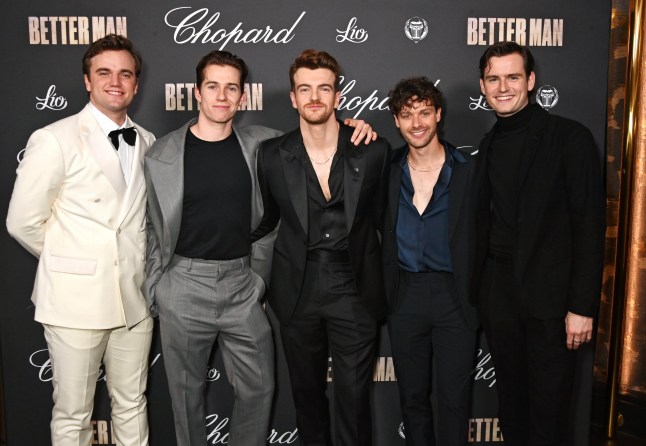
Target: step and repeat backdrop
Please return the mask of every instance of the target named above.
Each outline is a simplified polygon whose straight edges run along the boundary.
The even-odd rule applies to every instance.
[[[1,25],[4,88],[0,140],[0,214],[4,222],[17,166],[30,133],[38,128],[79,111],[87,101],[80,60],[89,42],[113,32],[129,36],[143,55],[144,63],[138,94],[128,113],[134,120],[160,137],[198,114],[194,97],[195,65],[200,57],[213,49],[224,49],[242,56],[250,66],[246,100],[236,118],[238,124],[260,124],[288,131],[298,125],[298,117],[290,104],[288,68],[296,55],[306,48],[324,49],[336,57],[343,68],[342,97],[338,116],[365,119],[395,147],[403,144],[387,106],[388,92],[399,79],[423,74],[435,81],[445,97],[442,134],[456,146],[474,149],[496,118],[478,89],[478,60],[487,45],[504,39],[529,46],[537,59],[536,101],[551,112],[577,119],[592,130],[602,158],[606,124],[606,95],[610,0],[550,0],[520,2],[511,0],[408,0],[404,1],[366,0],[344,1],[249,0],[236,2],[180,0],[89,2],[78,0],[55,1],[33,0],[4,4]],[[1,364],[8,446],[49,444],[49,424],[52,406],[51,368],[41,326],[34,322],[30,297],[36,261],[1,229],[0,234],[0,318]],[[405,445],[398,394],[387,331],[381,328],[379,351],[374,363],[373,418],[375,444],[381,446]],[[496,376],[484,338],[474,353],[472,410],[467,441],[475,445],[504,444],[496,413]],[[175,436],[160,344],[156,335],[150,359],[149,406],[152,446],[173,445]],[[216,348],[210,368],[203,372],[208,383],[207,412],[208,444],[226,444],[233,392],[226,378],[220,354]],[[267,444],[299,444],[284,357],[277,341],[277,390]],[[113,445],[108,395],[101,375],[93,414],[94,444]],[[588,408],[592,353],[588,351],[582,364],[577,427],[581,444],[587,444]]]

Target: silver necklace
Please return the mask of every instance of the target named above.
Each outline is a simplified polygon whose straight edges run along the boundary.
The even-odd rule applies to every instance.
[[[318,165],[323,165],[328,163],[333,157],[337,151],[337,150],[336,146],[333,152],[325,161],[319,162],[309,156],[309,153],[308,155],[309,159],[314,163]]]
[[[441,168],[444,163],[445,162],[440,163],[438,166],[429,168],[418,168],[413,165],[410,160],[408,156],[407,157],[407,161],[409,165],[413,170],[421,172],[432,172]]]

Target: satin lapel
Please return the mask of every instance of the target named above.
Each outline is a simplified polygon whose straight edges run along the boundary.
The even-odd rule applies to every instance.
[[[279,151],[283,168],[286,185],[292,204],[305,234],[308,234],[308,212],[307,193],[306,176],[304,168],[295,155],[296,150],[300,150],[302,143],[300,139],[300,133],[298,132],[291,137],[285,139],[281,145]]]
[[[132,162],[132,171],[130,177],[130,182],[127,187],[119,218],[121,224],[130,211],[135,201],[144,182],[144,175],[143,170],[144,156],[148,146],[141,133],[139,133],[136,140],[134,150],[134,154]]]
[[[116,153],[108,138],[103,132],[97,122],[87,107],[81,111],[80,126],[80,134],[83,141],[89,152],[118,195],[122,200],[126,192],[126,184],[120,162]]]
[[[350,234],[356,213],[362,186],[365,175],[365,169],[367,156],[366,151],[366,146],[362,144],[358,148],[349,142],[349,137],[346,139],[341,131],[339,144],[342,146],[344,155],[344,206],[346,217],[346,221],[348,234]]]
[[[388,201],[389,212],[388,217],[393,228],[395,227],[398,214],[401,191],[401,180],[403,172],[400,163],[401,158],[406,151],[405,149],[399,149],[397,153],[393,157],[391,164],[388,191],[389,196]]]

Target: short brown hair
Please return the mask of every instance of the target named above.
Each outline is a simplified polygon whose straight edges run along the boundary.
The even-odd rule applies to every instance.
[[[322,68],[331,70],[333,72],[335,79],[335,89],[338,89],[340,74],[340,67],[336,59],[327,52],[313,49],[306,49],[298,56],[290,67],[289,71],[291,87],[293,91],[295,87],[294,75],[297,70],[301,68],[314,69],[318,69]]]
[[[240,72],[240,88],[243,89],[248,75],[248,67],[244,60],[228,51],[215,50],[208,53],[200,59],[196,67],[196,74],[197,88],[199,89],[203,81],[206,68],[212,65],[230,66],[236,69]]]
[[[137,78],[139,78],[143,61],[140,55],[135,49],[131,41],[127,38],[121,35],[113,34],[109,34],[92,43],[86,51],[82,59],[83,71],[85,75],[90,76],[90,69],[91,59],[100,54],[106,51],[119,51],[124,50],[129,52],[134,59],[135,67],[135,74]]]
[[[398,115],[403,108],[411,106],[413,102],[417,102],[428,103],[438,109],[442,108],[442,94],[427,77],[421,76],[400,80],[396,85],[389,93],[389,97],[388,106],[393,115]]]

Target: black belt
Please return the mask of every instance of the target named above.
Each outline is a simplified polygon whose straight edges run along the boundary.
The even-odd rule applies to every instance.
[[[310,261],[325,263],[342,263],[350,261],[349,253],[346,251],[333,251],[327,250],[320,249],[316,250],[308,251],[307,256],[307,260]]]
[[[493,261],[493,262],[501,264],[510,265],[512,264],[512,258],[507,256],[500,255],[489,252],[486,256]]]

